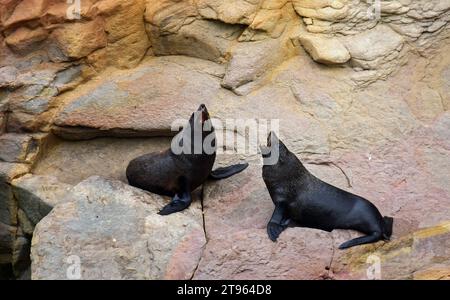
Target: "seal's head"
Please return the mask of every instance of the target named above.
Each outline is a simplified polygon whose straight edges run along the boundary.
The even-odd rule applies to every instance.
[[[205,151],[208,153],[213,153],[215,150],[215,137],[214,130],[210,116],[208,111],[205,105],[201,104],[196,111],[193,112],[189,120],[188,124],[184,128],[177,141],[177,144],[187,149],[191,149],[189,153],[198,154],[203,153],[200,151]],[[207,144],[210,150],[205,150],[204,148]],[[187,153],[186,151],[183,153]]]
[[[200,112],[200,120],[203,125],[207,120],[211,119],[208,111],[205,105],[206,104],[201,104],[197,110],[197,112]]]
[[[210,120],[210,116],[208,111],[205,105],[203,104],[201,104],[198,109],[194,112],[192,114],[189,120],[189,124],[192,128],[196,126],[198,127],[201,126],[203,127],[208,120]]]
[[[187,124],[182,128],[184,129],[174,137],[171,148],[173,153],[178,154],[182,153],[185,154],[200,154],[204,152],[207,154],[215,153],[215,133],[209,113],[205,105],[201,104],[196,111],[192,113]],[[204,148],[208,146],[208,150]]]
[[[262,156],[264,160],[264,164],[267,164],[270,159],[271,163],[272,164],[277,163],[279,156],[281,145],[285,148],[283,144],[281,143],[276,134],[272,131],[268,134],[267,141],[267,145],[260,145],[260,148]]]
[[[267,137],[267,146],[261,145],[260,148],[263,159],[264,165],[280,165],[288,163],[295,157],[288,149],[284,144],[277,136],[272,130]]]
[[[201,104],[195,112],[193,112],[189,120],[189,124],[190,131],[191,133],[198,132],[198,133],[202,132],[207,134],[213,131],[212,125],[209,113],[205,105],[206,104]]]

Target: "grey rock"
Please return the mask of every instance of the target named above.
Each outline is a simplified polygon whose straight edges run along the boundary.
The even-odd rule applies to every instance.
[[[60,87],[71,82],[81,75],[82,66],[73,66],[61,71],[56,74],[56,78],[52,84],[57,87]]]
[[[16,79],[18,74],[18,71],[16,67],[12,66],[6,66],[0,68],[0,88],[12,85]]]
[[[161,216],[156,213],[165,203],[161,197],[147,193],[118,181],[109,180],[95,176],[87,179],[74,187],[62,204],[57,205],[36,227],[32,242],[32,279],[187,279],[191,278],[200,258],[205,241],[199,206],[195,204],[181,213],[168,216]],[[75,270],[77,262],[79,267],[79,275]]]
[[[50,176],[39,176],[28,174],[12,181],[13,191],[15,198],[17,199],[19,208],[23,211],[30,222],[33,225],[37,224],[40,220],[48,214],[54,206],[64,200],[65,195],[69,192],[72,187],[71,185],[59,182],[57,178]]]
[[[6,134],[0,135],[0,161],[9,162],[13,163],[16,162],[27,162],[27,156],[32,147],[33,139],[31,135],[23,134],[8,133]]]

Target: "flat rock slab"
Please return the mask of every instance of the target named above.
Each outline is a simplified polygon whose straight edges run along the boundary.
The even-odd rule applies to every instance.
[[[12,184],[14,196],[18,203],[18,207],[23,211],[32,225],[36,224],[51,211],[54,206],[64,199],[65,195],[69,192],[72,186],[70,185],[59,182],[57,178],[53,176],[35,176],[31,174],[27,174],[12,181],[11,186]]]
[[[96,175],[112,179],[116,179],[126,182],[125,170],[129,162],[136,157],[147,153],[160,151],[170,147],[170,140],[166,138],[135,138],[129,139],[107,138],[100,138],[91,140],[75,141],[56,140],[55,144],[37,164],[32,172],[37,175],[50,175],[56,177],[61,182],[74,185],[91,176]]]
[[[158,58],[151,59],[146,63],[130,71],[117,72],[101,81],[90,84],[70,95],[67,103],[54,120],[55,127],[54,132],[62,137],[74,139],[90,138],[103,135],[138,136],[173,135],[170,129],[173,121],[177,119],[186,119],[196,110],[201,103],[210,104],[215,100],[220,89],[220,75],[222,70],[220,65],[202,60],[183,57],[179,57],[174,59]],[[189,69],[182,64],[189,64]]]
[[[395,239],[388,243],[380,243],[365,245],[358,247],[351,248],[345,252],[340,252],[335,258],[331,269],[334,273],[333,277],[337,279],[422,279],[434,280],[443,279],[450,279],[450,222],[447,221],[435,226],[421,229],[403,237]]]
[[[205,241],[202,223],[201,211],[197,201],[185,212],[163,217],[156,214],[165,203],[163,198],[132,187],[118,181],[108,180],[94,175],[75,186],[64,203],[56,206],[36,227],[32,242],[32,279],[97,279],[187,279],[191,278],[201,256]]]
[[[353,58],[368,61],[388,55],[391,52],[395,50],[402,45],[404,41],[402,37],[388,26],[380,25],[372,29],[347,38],[345,40],[345,45]]]
[[[342,64],[346,62],[351,58],[349,52],[341,42],[336,38],[324,37],[317,35],[307,34],[305,33],[299,36],[299,40],[302,44],[305,49],[311,56],[314,60],[320,63],[329,64]]]

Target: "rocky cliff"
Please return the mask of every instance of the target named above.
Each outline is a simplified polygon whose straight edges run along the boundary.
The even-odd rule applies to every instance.
[[[368,278],[367,268],[378,258],[382,278],[446,279],[450,278],[450,1],[266,0],[72,0],[0,0],[0,277],[29,278],[67,278],[75,256],[79,261],[81,278],[292,279]],[[357,233],[336,230],[331,233],[305,228],[288,228],[274,244],[266,237],[265,226],[274,208],[261,177],[258,155],[219,155],[217,166],[244,159],[253,163],[247,171],[226,180],[204,184],[190,210],[164,218],[155,213],[168,199],[128,186],[123,174],[128,161],[138,155],[170,146],[171,126],[174,119],[187,117],[200,103],[205,103],[215,118],[280,119],[280,136],[314,174],[328,182],[371,200],[384,214],[396,218],[392,242],[382,242],[341,251],[336,246]],[[245,137],[245,132],[225,127],[223,133]]]

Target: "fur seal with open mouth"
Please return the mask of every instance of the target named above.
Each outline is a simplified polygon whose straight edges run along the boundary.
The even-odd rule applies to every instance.
[[[314,228],[329,231],[336,229],[354,229],[367,235],[347,241],[340,245],[339,250],[362,244],[371,243],[381,240],[389,240],[392,233],[393,217],[383,217],[375,206],[368,200],[340,189],[320,180],[309,172],[295,155],[289,151],[285,146],[272,131],[267,138],[267,147],[261,146],[263,161],[276,152],[279,156],[275,164],[264,164],[262,171],[263,178],[275,207],[273,214],[267,226],[267,231],[270,239],[275,242],[281,232],[289,226],[297,226]]]
[[[174,137],[171,148],[161,152],[142,155],[132,160],[127,167],[126,174],[129,184],[136,187],[158,194],[173,197],[171,202],[162,209],[159,213],[161,215],[166,215],[183,210],[189,206],[192,202],[191,193],[209,178],[216,179],[221,179],[229,177],[244,170],[248,165],[247,163],[234,165],[217,169],[212,171],[216,156],[215,134],[207,108],[203,103],[191,116],[188,123],[178,135]]]

